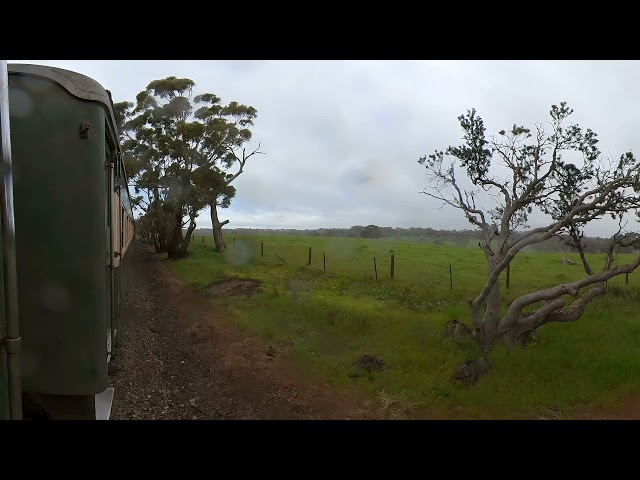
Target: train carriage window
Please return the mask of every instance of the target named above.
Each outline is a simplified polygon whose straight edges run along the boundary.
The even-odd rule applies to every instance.
[[[121,251],[124,252],[124,248],[126,247],[125,242],[125,230],[127,225],[125,222],[125,212],[124,208],[121,207],[121,220],[120,239]]]
[[[111,234],[111,219],[109,213],[109,196],[111,181],[111,168],[109,168],[109,155],[108,150],[105,153],[105,184],[106,194],[105,199],[108,200],[104,202],[105,222],[105,238],[107,239],[105,251],[106,257],[106,264],[109,265],[111,261],[111,256],[110,247],[108,239],[110,238]]]
[[[105,118],[105,153],[107,158],[106,163],[107,176],[108,180],[107,183],[106,208],[108,220],[107,239],[107,249],[108,265],[114,266],[114,253],[117,247],[116,243],[118,238],[117,234],[118,222],[117,210],[114,210],[114,188],[117,183],[117,176],[116,169],[117,165],[116,156],[116,144],[108,127],[108,124]]]

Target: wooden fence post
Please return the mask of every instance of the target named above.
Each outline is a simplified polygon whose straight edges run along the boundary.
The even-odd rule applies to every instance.
[[[393,253],[391,256],[391,270],[390,272],[391,278],[394,278],[395,262],[395,256]]]
[[[376,280],[378,279],[377,272],[376,258],[374,255],[374,264],[375,276]]]

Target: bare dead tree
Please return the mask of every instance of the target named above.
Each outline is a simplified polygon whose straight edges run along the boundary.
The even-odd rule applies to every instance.
[[[510,131],[501,130],[497,136],[486,139],[484,121],[472,110],[458,118],[464,134],[462,145],[421,157],[419,161],[427,170],[430,184],[422,193],[442,201],[443,205],[459,209],[484,235],[479,245],[485,255],[488,267],[485,284],[476,297],[468,300],[475,333],[488,352],[499,339],[510,346],[519,343],[538,327],[550,322],[568,322],[576,320],[582,315],[588,303],[605,292],[604,282],[618,275],[634,271],[640,264],[640,255],[629,264],[616,265],[614,254],[615,246],[640,246],[638,234],[623,233],[623,215],[640,207],[640,164],[630,151],[615,160],[605,160],[597,147],[598,137],[592,130],[566,123],[573,110],[563,103],[551,106],[548,133],[542,124],[536,124],[534,133],[525,127],[514,125]],[[553,237],[560,237],[579,252],[586,275],[579,280],[528,293],[514,300],[504,314],[500,313],[500,275],[519,252],[527,246],[546,241]],[[619,229],[611,238],[602,270],[598,271],[590,265],[584,253],[583,229],[586,224],[599,220],[607,215],[619,219]],[[524,235],[512,236],[516,228],[525,227],[534,208],[542,212],[550,219],[545,225],[528,230]],[[469,191],[462,189],[455,173],[462,169],[475,187]],[[485,192],[496,202],[491,210],[479,206],[479,192]],[[577,164],[564,160],[563,155],[572,154],[581,158]],[[507,172],[505,178],[498,176],[496,170]]]

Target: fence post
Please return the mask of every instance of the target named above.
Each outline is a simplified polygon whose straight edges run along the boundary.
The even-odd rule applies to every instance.
[[[390,271],[391,278],[394,278],[395,262],[395,256],[393,253],[391,256],[391,273]]]
[[[264,242],[261,242],[261,255],[263,258],[264,254]]]
[[[326,273],[326,253],[323,252],[323,269]]]
[[[450,289],[454,288],[453,287],[452,278],[452,266],[450,262],[449,266],[450,280]]]
[[[202,241],[203,245],[205,240],[204,239],[204,234],[202,237]]]
[[[378,279],[377,272],[376,258],[374,255],[374,267],[376,280]]]
[[[629,274],[627,271],[626,275],[626,279],[625,282],[626,280],[626,285],[628,285],[629,281]]]
[[[312,247],[309,247],[308,254],[308,266],[311,266],[312,260]]]

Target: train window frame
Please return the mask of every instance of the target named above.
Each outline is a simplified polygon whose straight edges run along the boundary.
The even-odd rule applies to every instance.
[[[111,169],[109,150],[106,138],[105,141],[105,176],[104,174],[105,183],[103,191],[105,196],[104,206],[105,218],[105,243],[106,267],[109,268],[112,263],[112,255],[110,241],[112,234],[112,215],[110,215],[110,208],[109,204],[110,200],[112,179],[112,167]]]
[[[121,213],[121,218],[120,239],[120,252],[123,253],[126,247],[125,244],[125,231],[126,225],[125,218],[126,220],[125,210],[121,203],[120,205]]]
[[[113,206],[114,202],[115,188],[117,184],[117,176],[116,169],[118,164],[117,145],[107,117],[106,116],[104,121],[105,141],[105,153],[108,159],[106,167],[108,171],[108,179],[106,205],[106,214],[108,218],[108,229],[107,246],[109,262],[108,260],[108,266],[114,269],[114,265],[118,263],[115,257],[117,249],[117,239],[120,237],[113,231],[118,227]]]

